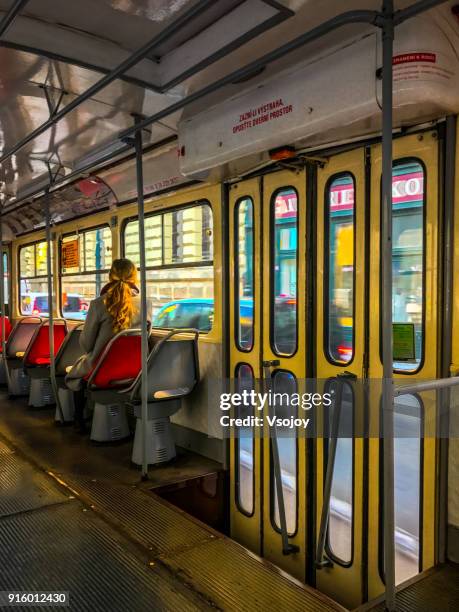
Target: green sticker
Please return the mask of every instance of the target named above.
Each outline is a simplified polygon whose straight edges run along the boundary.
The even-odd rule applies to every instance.
[[[393,323],[393,359],[397,361],[406,361],[415,359],[415,328],[413,323]]]

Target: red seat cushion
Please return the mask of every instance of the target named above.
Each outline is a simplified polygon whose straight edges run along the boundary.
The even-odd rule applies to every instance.
[[[92,386],[102,389],[117,388],[124,386],[128,386],[128,382],[123,385],[117,384],[118,381],[130,381],[136,378],[140,371],[141,367],[141,336],[120,336],[111,346],[108,353],[103,357],[97,372],[91,383]],[[90,375],[84,377],[88,379]]]
[[[44,365],[49,365],[50,361],[49,338],[49,325],[41,325],[35,338],[33,339],[27,355],[25,365],[39,366]],[[66,330],[65,325],[54,325],[54,354],[56,354],[60,347],[66,335]]]
[[[46,358],[47,357],[38,357],[37,359],[36,357],[35,364],[38,365],[49,365],[51,360],[50,361],[50,357]]]

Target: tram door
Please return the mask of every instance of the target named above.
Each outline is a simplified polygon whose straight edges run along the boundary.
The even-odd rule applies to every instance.
[[[323,494],[330,444],[327,435],[335,418],[340,425],[344,435],[337,440],[330,501],[328,509],[329,519],[322,559],[322,568],[316,570],[316,587],[350,608],[354,608],[362,602],[363,580],[364,502],[364,439],[360,437],[352,438],[352,426],[357,432],[363,418],[361,384],[352,382],[355,376],[360,381],[364,373],[365,267],[365,150],[359,149],[332,157],[318,172],[317,193],[317,289],[316,364],[318,384],[323,392],[336,390],[336,376],[342,377],[343,391],[341,407],[323,408],[322,415],[323,436],[316,439],[316,533],[318,539],[323,509]]]
[[[393,146],[393,300],[394,376],[408,384],[420,379],[434,379],[438,373],[438,243],[439,207],[438,136],[436,130],[396,139]],[[395,514],[396,582],[401,582],[434,565],[437,526],[436,521],[436,409],[434,392],[426,392],[419,395],[402,395],[395,401],[395,424],[396,436],[394,442],[395,478]],[[380,319],[379,315],[381,266],[380,262],[381,146],[373,146],[371,152],[371,202],[370,309],[369,378],[376,379],[382,376],[380,352]],[[382,453],[384,440],[372,435],[369,440],[368,575],[368,594],[371,599],[383,591],[384,566],[383,549],[383,520]],[[369,405],[370,431],[376,431],[380,425],[380,412],[377,405]]]
[[[260,378],[261,338],[261,307],[260,296],[261,274],[261,216],[262,204],[260,200],[261,187],[259,178],[235,184],[230,187],[229,229],[230,297],[230,377],[238,381],[238,386],[255,387],[255,380]],[[262,522],[262,454],[261,449],[262,441],[258,431],[252,428],[240,428],[231,439],[230,450],[230,467],[231,481],[230,502],[231,534],[234,539],[258,554],[262,554],[261,544]],[[256,413],[252,410],[236,415],[241,417]]]
[[[258,390],[294,393],[305,375],[306,319],[305,239],[306,227],[306,174],[304,169],[283,171],[233,185],[230,191],[231,305],[231,374],[244,384],[248,376],[258,379]],[[289,543],[298,546],[298,552],[288,555],[283,554],[271,441],[266,425],[263,430],[258,429],[248,436],[243,430],[231,442],[231,528],[233,537],[301,580],[305,581],[306,537],[306,439],[294,429],[277,428],[281,479]],[[274,414],[280,417],[291,416],[291,408],[275,405]],[[266,417],[269,413],[266,408],[262,413]]]

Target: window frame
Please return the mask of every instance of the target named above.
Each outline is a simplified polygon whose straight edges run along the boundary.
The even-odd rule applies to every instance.
[[[240,447],[239,436],[235,436],[234,468],[235,478],[234,488],[235,494],[235,503],[238,510],[240,512],[245,516],[250,518],[254,516],[256,508],[256,488],[255,484],[256,478],[256,467],[255,444],[255,429],[252,425],[252,430],[253,434],[252,439],[252,459],[253,463],[252,476],[252,495],[253,505],[252,510],[249,514],[243,507],[240,500],[240,468],[239,455]],[[238,376],[240,368],[245,367],[251,368],[253,384],[255,384],[255,374],[252,365],[245,362],[239,362],[235,368],[235,380],[239,380]],[[255,413],[255,408],[253,412]]]
[[[334,553],[330,543],[330,520],[328,520],[325,542],[325,553],[330,560],[338,565],[349,569],[354,564],[355,543],[355,455],[355,423],[356,413],[355,406],[356,396],[354,388],[349,382],[344,382],[348,387],[352,396],[352,429],[353,433],[352,440],[352,489],[351,493],[352,507],[351,534],[351,557],[349,561],[344,561]],[[323,440],[323,468],[324,480],[323,484],[325,485],[325,477],[328,461],[328,455],[330,435],[330,425],[328,419],[326,429],[327,434]],[[328,380],[326,386],[326,391],[330,387],[332,379]],[[330,506],[328,510],[330,516]]]
[[[325,318],[323,328],[323,350],[326,360],[331,364],[335,366],[345,368],[350,366],[354,361],[356,352],[355,348],[356,332],[355,320],[356,314],[356,248],[357,226],[357,193],[356,180],[354,174],[348,170],[333,174],[327,181],[324,190],[324,265],[323,288],[323,299]],[[329,195],[331,186],[334,181],[347,176],[351,177],[354,189],[354,201],[352,227],[353,227],[353,285],[352,290],[353,302],[352,315],[353,319],[352,334],[352,358],[346,362],[340,362],[332,358],[329,347],[330,337],[329,315],[330,313],[330,289],[329,285],[330,279],[330,268],[329,261],[330,245],[330,217],[329,213],[330,207]]]
[[[199,335],[208,335],[214,330],[215,320],[215,266],[214,239],[215,235],[214,220],[214,212],[211,202],[206,198],[190,202],[169,207],[159,208],[145,214],[145,220],[154,216],[161,215],[162,237],[164,234],[164,215],[171,212],[175,212],[201,206],[207,206],[211,213],[212,225],[212,259],[193,262],[184,262],[150,266],[151,265],[145,265],[145,271],[149,271],[175,269],[203,267],[210,267],[212,270],[212,279],[214,310],[214,320],[210,330],[199,330]],[[138,221],[138,215],[133,215],[123,219],[120,229],[120,250],[122,257],[126,257],[126,242],[125,238],[127,225],[132,222]],[[161,258],[164,262],[164,240],[161,240]],[[171,328],[154,327],[152,324],[152,329],[166,330]]]
[[[200,206],[207,206],[210,210],[212,214],[212,240],[214,237],[213,216],[213,210],[209,200],[204,199],[197,201],[172,207],[158,209],[154,211],[145,214],[145,220],[152,217],[159,215],[163,216],[170,212],[176,212],[183,210]],[[145,265],[145,271],[155,270],[170,269],[192,267],[214,267],[214,256],[212,259],[193,262],[187,262],[156,265]],[[120,232],[121,244],[121,252],[123,257],[125,257],[125,235],[127,225],[132,222],[138,221],[138,215],[134,215],[123,219]],[[164,241],[162,240],[161,257],[164,262]],[[164,222],[162,218],[162,227]]]
[[[255,203],[251,196],[247,195],[239,197],[234,206],[234,247],[233,251],[234,263],[234,284],[235,288],[234,295],[234,339],[235,345],[240,352],[249,353],[254,350],[255,342],[256,306],[256,285],[255,262]],[[251,254],[253,267],[252,272],[253,297],[252,330],[252,343],[250,348],[243,348],[240,343],[238,332],[240,328],[240,307],[239,284],[240,279],[239,262],[239,233],[238,212],[240,204],[245,201],[250,202],[252,209],[252,243]]]
[[[393,373],[402,374],[408,376],[418,375],[424,366],[425,360],[426,313],[426,254],[427,230],[426,226],[427,212],[427,195],[428,177],[426,165],[423,160],[417,157],[408,156],[394,159],[392,166],[392,173],[397,165],[412,163],[417,163],[422,168],[423,176],[422,222],[423,220],[422,235],[422,263],[423,267],[422,274],[422,337],[421,341],[422,355],[419,363],[415,369],[411,370],[396,369],[394,366],[394,360],[392,355],[392,367]],[[380,250],[379,263],[379,356],[382,365],[382,319],[381,315],[382,309],[382,225],[383,213],[382,190],[382,174],[380,180],[380,194],[379,211],[380,235],[379,246]],[[393,254],[392,252],[391,262],[393,268]],[[392,211],[392,227],[393,225],[393,209]],[[393,280],[392,282],[392,292],[393,290]],[[391,205],[393,206],[392,198]]]
[[[29,280],[46,279],[46,283],[48,284],[48,274],[25,277],[21,277],[21,251],[25,248],[32,246],[34,247],[34,272],[36,272],[36,245],[43,243],[47,243],[47,238],[37,239],[37,240],[19,245],[17,251],[18,280],[18,309],[20,316],[31,316],[23,313],[21,306],[21,280]],[[43,318],[49,318],[49,312],[48,315],[39,315]],[[51,247],[51,250],[53,250],[53,243],[52,239],[50,243]],[[51,261],[53,264],[53,253],[51,253]],[[47,295],[49,291],[49,286],[48,288]],[[49,311],[49,304],[48,309]]]
[[[285,185],[274,190],[270,197],[269,216],[269,236],[270,242],[269,249],[270,253],[269,270],[269,289],[270,293],[269,300],[269,337],[270,347],[274,355],[286,359],[294,358],[299,349],[299,294],[298,290],[300,258],[299,246],[300,202],[298,190],[292,185]],[[295,350],[288,354],[279,352],[275,345],[274,331],[275,331],[274,319],[275,305],[275,276],[274,272],[275,250],[275,204],[277,196],[281,193],[290,190],[295,193],[297,200],[296,228],[297,232],[296,261],[296,290],[295,335]]]
[[[275,498],[276,494],[274,468],[272,457],[272,441],[270,436],[269,441],[269,497],[270,519],[271,526],[273,530],[280,534],[282,533],[281,528],[276,525],[275,520]],[[299,443],[298,445],[299,435],[295,435],[293,439],[295,440],[295,524],[295,528],[293,532],[288,532],[288,537],[293,538],[298,534],[299,522]],[[284,373],[293,376],[296,388],[296,392],[298,392],[298,379],[294,373],[287,369],[283,368],[278,368],[272,371],[270,382],[273,386],[276,373]]]
[[[75,232],[66,232],[59,237],[58,244],[58,257],[59,271],[58,275],[59,279],[58,285],[59,291],[59,299],[58,303],[60,316],[70,321],[80,321],[77,319],[72,319],[63,315],[62,294],[62,279],[65,277],[93,275],[99,273],[109,274],[110,268],[106,268],[98,270],[86,271],[81,272],[62,273],[62,249],[63,239],[70,236],[79,236],[86,233],[100,229],[108,228],[110,230],[112,237],[112,254],[113,252],[113,237],[112,228],[108,222],[94,226],[83,228]],[[113,254],[112,256],[112,262],[113,260]]]
[[[6,258],[6,268],[4,265],[4,276],[6,279],[6,290],[4,294],[5,315],[11,318],[11,308],[12,298],[11,291],[12,293],[11,280],[12,277],[11,272],[11,254],[10,249],[4,247],[2,253]],[[4,277],[3,283],[5,279]]]

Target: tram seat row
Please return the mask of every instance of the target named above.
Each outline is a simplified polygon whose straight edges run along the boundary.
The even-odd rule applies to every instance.
[[[130,434],[127,416],[127,407],[131,406],[136,422],[132,462],[142,464],[141,412],[141,329],[123,330],[112,338],[101,354],[92,372],[86,377],[88,401],[94,407],[90,439],[102,442],[123,439]],[[148,389],[148,414],[147,453],[148,463],[153,464],[171,460],[175,455],[175,447],[171,433],[170,417],[180,409],[182,399],[192,392],[199,380],[199,366],[197,344],[198,330],[174,330],[165,335],[149,334],[149,353],[147,365]],[[30,382],[29,404],[39,406],[54,402],[50,379],[49,323],[35,317],[27,317],[17,322],[10,335],[6,347],[6,357],[9,373],[9,395],[25,395]],[[65,420],[73,419],[73,394],[65,385],[65,374],[82,353],[79,340],[83,325],[79,325],[68,333],[66,321],[56,320],[54,324],[55,372],[60,405]],[[52,398],[44,397],[43,389],[47,384]],[[39,381],[42,387],[34,390],[34,381]],[[56,420],[60,420],[60,410],[56,407]]]
[[[153,332],[149,336],[149,353],[147,363],[147,421],[146,454],[150,464],[160,463],[171,459],[176,455],[171,429],[170,417],[180,409],[182,399],[191,394],[199,381],[199,364],[197,343],[199,334],[198,330],[174,330],[165,335],[157,335]],[[132,459],[133,463],[140,465],[142,461],[141,394],[141,341],[140,330],[125,330],[116,335],[105,348],[87,382],[89,397],[94,406],[93,426],[91,435],[94,440],[103,435],[107,428],[107,422],[113,419],[114,423],[122,432],[128,433],[126,407],[130,405],[136,418],[136,424]]]

